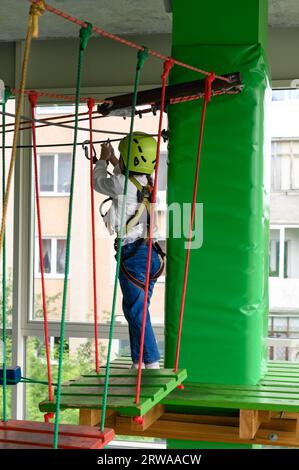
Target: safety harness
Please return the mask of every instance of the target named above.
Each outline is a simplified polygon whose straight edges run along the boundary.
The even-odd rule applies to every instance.
[[[151,200],[152,188],[150,185],[142,186],[136,178],[130,174],[129,179],[136,188],[137,190],[137,200],[139,205],[135,212],[127,221],[124,228],[124,233],[125,235],[136,226],[146,220],[147,233],[149,233],[151,212]],[[160,266],[158,270],[151,278],[152,280],[156,280],[162,273],[164,269],[164,260],[165,254],[158,242],[154,242],[153,245],[161,260]],[[122,256],[121,263],[121,269],[131,282],[143,289],[145,288],[145,284],[131,275],[125,267],[124,262],[129,257],[123,258]],[[148,237],[138,239],[135,243],[135,249],[130,253],[129,258],[135,255],[142,243],[147,243]],[[103,208],[106,203],[112,201],[113,197],[109,197],[102,202],[99,209],[100,213],[103,218],[107,215],[107,210],[104,214]],[[117,237],[114,244],[115,251],[117,252],[118,242],[119,242]]]

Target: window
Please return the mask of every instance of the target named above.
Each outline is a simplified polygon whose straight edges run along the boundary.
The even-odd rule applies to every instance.
[[[71,168],[71,154],[67,153],[61,153],[59,154],[47,154],[39,155],[39,171],[40,189],[41,193],[68,194],[70,190]]]
[[[272,97],[273,101],[282,101],[295,100],[299,100],[299,90],[297,89],[279,89],[277,90],[273,90]]]
[[[270,261],[269,265],[270,267],[269,276],[272,277],[282,277],[287,278],[288,276],[288,249],[289,245],[288,241],[285,241],[284,254],[284,263],[283,276],[280,276],[280,242],[279,240],[271,239],[270,242]]]
[[[66,243],[66,239],[50,238],[46,238],[42,240],[43,255],[44,269],[45,274],[50,275],[54,277],[58,275],[59,277],[64,276],[65,265]],[[36,256],[36,273],[40,275],[40,267],[39,256]],[[36,253],[39,254],[38,242],[38,238],[36,241]]]
[[[299,190],[299,141],[294,139],[290,140],[274,140],[272,142],[272,157],[271,180],[272,191],[286,191]]]

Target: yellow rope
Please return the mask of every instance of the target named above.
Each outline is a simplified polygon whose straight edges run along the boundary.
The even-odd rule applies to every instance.
[[[38,31],[37,23],[39,17],[43,12],[42,4],[45,8],[44,1],[39,2],[41,3],[31,5],[29,13],[27,33],[26,37],[20,84],[16,110],[15,125],[12,150],[10,163],[4,199],[3,208],[0,237],[0,255],[2,249],[7,217],[7,213],[13,173],[16,159],[17,149],[17,143],[19,135],[20,124],[23,101],[27,75],[27,71],[29,59],[31,40]]]
[[[39,17],[44,13],[46,7],[45,6],[45,0],[41,0],[37,3],[35,3],[31,5],[29,13],[32,19],[32,23],[31,30],[32,38],[37,38],[38,36],[39,31],[38,24]]]

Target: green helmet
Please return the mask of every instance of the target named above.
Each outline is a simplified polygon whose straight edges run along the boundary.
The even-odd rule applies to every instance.
[[[135,172],[145,174],[152,174],[155,169],[156,161],[157,141],[151,136],[145,133],[136,131],[138,132],[134,132],[133,131],[130,163],[128,169]],[[128,155],[129,135],[127,135],[120,143],[118,148],[119,150],[125,166],[127,167]]]

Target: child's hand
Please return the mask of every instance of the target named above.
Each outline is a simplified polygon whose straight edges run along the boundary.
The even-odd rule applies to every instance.
[[[111,149],[112,147],[110,143],[103,143],[105,144],[101,144],[101,151],[100,160],[109,161],[111,156]]]

